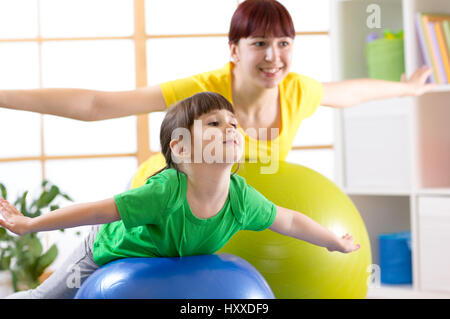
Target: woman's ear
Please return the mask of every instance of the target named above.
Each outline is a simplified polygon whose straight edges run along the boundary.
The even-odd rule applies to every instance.
[[[234,63],[238,63],[239,61],[238,47],[237,44],[233,43],[230,42],[229,45],[231,59]]]

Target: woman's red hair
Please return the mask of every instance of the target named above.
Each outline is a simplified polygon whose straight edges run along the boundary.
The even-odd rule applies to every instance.
[[[240,4],[234,13],[231,21],[229,33],[228,32],[229,43],[237,44],[241,38],[246,38],[250,36],[263,36],[286,37],[295,38],[295,30],[291,16],[285,7],[277,1],[273,0],[246,0]]]

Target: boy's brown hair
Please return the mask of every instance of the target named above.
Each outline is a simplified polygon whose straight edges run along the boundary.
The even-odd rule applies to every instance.
[[[172,155],[172,151],[170,147],[170,143],[172,138],[172,133],[178,128],[184,128],[190,131],[194,123],[194,121],[204,114],[212,111],[225,109],[234,114],[234,110],[232,105],[226,98],[219,94],[214,92],[200,92],[190,97],[180,101],[171,106],[167,112],[161,124],[160,135],[161,150],[166,162],[166,167],[151,175],[149,178],[168,168],[172,168],[179,170],[177,164],[173,162]]]

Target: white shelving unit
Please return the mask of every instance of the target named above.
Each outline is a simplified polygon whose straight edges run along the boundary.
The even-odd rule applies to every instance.
[[[432,92],[419,97],[406,97],[375,101],[336,112],[336,145],[338,184],[350,197],[358,208],[364,220],[371,240],[373,263],[379,265],[378,248],[378,234],[409,230],[412,234],[412,250],[413,284],[404,286],[382,285],[378,288],[369,289],[368,298],[450,298],[450,176],[450,85],[440,85]],[[450,14],[449,0],[332,0],[331,34],[333,58],[333,77],[335,81],[347,79],[368,77],[365,56],[366,36],[371,32],[381,33],[383,29],[404,30],[405,71],[408,76],[423,64],[415,27],[415,12]],[[366,22],[370,13],[366,10],[371,3],[380,7],[381,29],[370,29]]]

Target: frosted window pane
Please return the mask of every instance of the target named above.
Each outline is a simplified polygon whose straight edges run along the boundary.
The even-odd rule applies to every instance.
[[[149,113],[149,121],[150,149],[153,151],[160,151],[161,149],[160,138],[160,127],[166,113],[167,112],[152,112],[154,113]]]
[[[294,50],[291,71],[311,77],[319,81],[331,81],[331,58],[330,37],[325,35],[326,36],[297,36],[294,42]]]
[[[2,0],[0,3],[0,38],[35,38],[38,34],[38,24],[37,15],[38,11],[37,6],[37,0]]]
[[[148,0],[145,2],[146,12],[146,32],[149,34],[193,34],[216,33],[228,33],[231,18],[237,6],[236,0],[193,0],[189,1],[183,0]]]
[[[44,129],[45,151],[46,155],[69,155],[92,154],[125,153],[135,153],[137,149],[137,142],[136,119],[134,116],[123,118],[92,122],[83,122],[54,116],[48,115],[44,115]]]
[[[47,179],[57,185],[67,193],[77,202],[97,201],[111,197],[126,190],[137,168],[137,161],[134,156],[129,158],[84,159],[60,160],[48,160],[45,164]]]
[[[131,35],[134,31],[133,4],[133,0],[40,0],[41,24],[41,35],[44,37],[75,37],[126,36]]]
[[[41,163],[38,161],[21,161],[19,162],[0,162],[0,182],[6,186],[8,193],[8,199],[13,202],[17,199],[18,196],[23,194],[24,191],[28,190],[32,192],[39,189],[42,182]]]
[[[39,52],[37,43],[32,43],[25,42],[21,43],[0,43],[0,87],[3,89],[22,89],[39,88]]]
[[[279,2],[285,6],[289,12],[293,20],[296,31],[328,31],[330,27],[330,9],[329,0],[280,0]]]
[[[318,107],[315,113],[310,117],[304,120],[301,124],[294,140],[293,145],[297,146],[312,145],[324,145],[333,144],[334,140],[334,110],[330,108],[324,107]]]
[[[335,154],[333,150],[291,150],[286,159],[287,162],[297,163],[312,169],[320,173],[329,179],[333,181],[335,180]]]
[[[148,81],[150,85],[177,79],[223,67],[230,59],[230,55],[226,37],[212,38],[189,38],[167,39],[151,39],[147,41],[147,51]]]
[[[0,153],[0,157],[11,157],[32,156],[36,156],[40,155],[41,144],[40,135],[40,116],[39,114],[22,111],[14,111],[0,108],[0,138],[1,142]]]
[[[45,42],[42,46],[43,74],[43,87],[73,87],[103,90],[126,90],[135,88],[135,63],[134,46],[132,40],[103,40],[99,41],[77,41]]]

